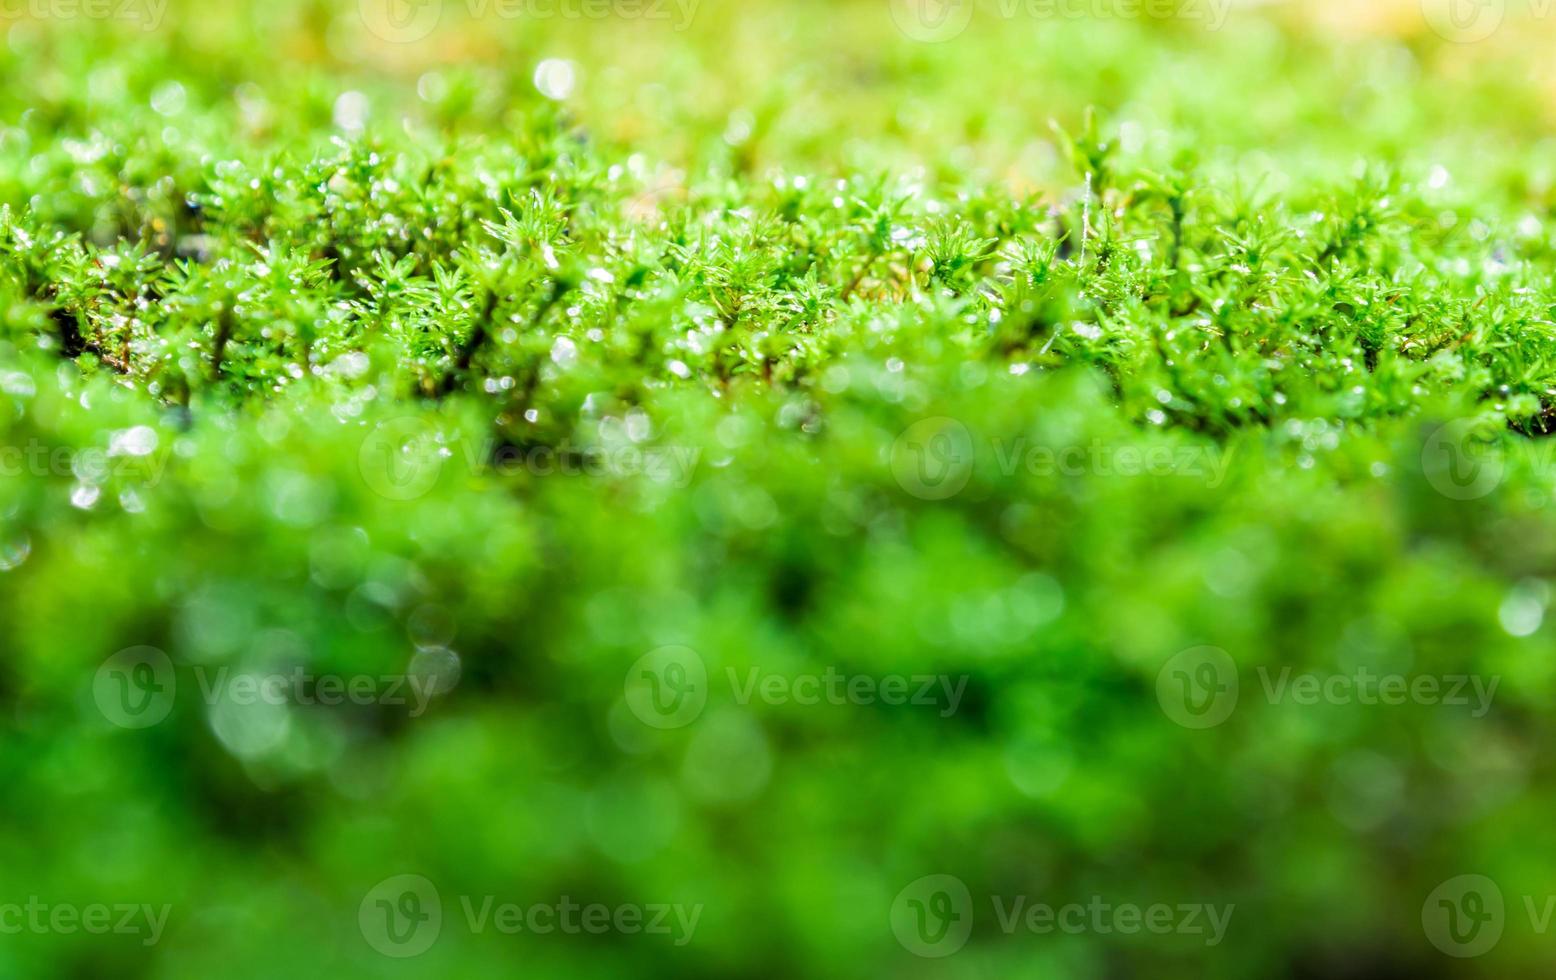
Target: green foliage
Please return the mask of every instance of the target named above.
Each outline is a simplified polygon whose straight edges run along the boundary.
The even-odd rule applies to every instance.
[[[1549,892],[1550,634],[1556,346],[1550,276],[1556,183],[1525,81],[1537,44],[1481,51],[1410,36],[1334,41],[1280,9],[1240,13],[1223,32],[1143,20],[987,22],[941,46],[903,39],[880,3],[707,5],[686,33],[620,18],[581,25],[446,22],[423,44],[376,41],[353,6],[298,2],[183,11],[144,34],[80,21],[0,24],[0,501],[0,696],[8,722],[0,762],[3,902],[170,904],[161,939],[28,930],[0,944],[3,976],[980,976],[1517,975],[1549,961],[1542,937],[1516,923],[1521,895]],[[1002,932],[990,899],[1236,905],[1224,937]],[[694,938],[476,932],[460,903],[678,903],[703,909]],[[1297,703],[1266,697],[1266,677],[1296,673],[1497,678],[1490,711],[1440,704]],[[1422,904],[1440,882],[1470,872],[1500,882],[1511,919],[1493,954],[1450,962],[1423,935]],[[739,698],[749,670],[774,676],[933,677],[964,685],[956,707]],[[933,873],[964,881],[977,909],[968,945],[944,961],[916,958],[892,932],[894,900]],[[378,882],[423,874],[442,894],[443,933],[419,959],[380,955],[358,924]],[[1243,686],[1233,715],[1203,731],[1175,723],[1158,690],[1180,650],[1225,649]],[[658,729],[634,714],[634,665],[666,645],[689,647],[707,671],[706,706],[688,725]],[[116,725],[107,658],[143,645],[165,652],[177,687],[166,719],[143,729]],[[213,678],[294,673],[373,680],[374,703],[246,705],[206,692]],[[546,58],[570,58],[578,90],[553,101],[532,80]],[[437,684],[420,711],[378,696],[405,675]]]

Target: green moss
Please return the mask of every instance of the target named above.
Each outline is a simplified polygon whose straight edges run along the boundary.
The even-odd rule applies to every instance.
[[[383,44],[353,7],[310,3],[170,11],[148,32],[78,20],[8,23],[0,102],[0,692],[9,721],[0,759],[0,903],[171,905],[160,936],[27,927],[0,947],[0,974],[104,976],[713,975],[1224,976],[1365,972],[1506,976],[1545,961],[1521,897],[1547,891],[1550,595],[1556,356],[1550,279],[1553,176],[1529,70],[1543,55],[1534,30],[1458,47],[1427,32],[1338,40],[1293,11],[1237,11],[1224,29],[1147,19],[1037,20],[980,7],[965,35],[937,45],[904,38],[884,4],[708,4],[684,27],[621,15],[587,22],[476,20],[453,3],[425,41]],[[1236,906],[1224,935],[1001,930],[1016,901]],[[695,933],[504,933],[469,918],[489,895],[496,903],[698,906]],[[1459,874],[1489,875],[1507,899],[1503,939],[1481,959],[1444,958],[1429,895]],[[438,939],[416,960],[374,930],[379,897],[400,910],[405,873],[431,881],[444,917]],[[966,889],[971,935],[954,957],[912,935],[911,901],[960,897],[937,874]],[[1374,703],[1366,676],[1408,684],[1404,704]]]

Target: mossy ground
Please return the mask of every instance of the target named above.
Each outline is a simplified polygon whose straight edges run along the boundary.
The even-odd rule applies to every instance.
[[[289,2],[228,8],[174,4],[144,24],[41,12],[0,22],[0,683],[7,719],[0,757],[0,901],[170,905],[160,938],[28,928],[0,945],[0,974],[22,976],[1166,976],[1498,976],[1537,970],[1551,949],[1522,899],[1552,894],[1552,638],[1544,616],[1556,567],[1556,372],[1552,24],[1515,4],[1492,37],[1444,39],[1432,4],[1233,6],[1219,26],[1191,16],[1036,17],[984,4],[958,37],[918,42],[899,2],[717,2],[511,19],[450,2],[424,38],[364,5]],[[473,928],[462,904],[500,902],[698,905],[695,936],[507,934]],[[1027,901],[1235,905],[1225,936],[1005,931],[994,911]],[[1428,896],[1462,874],[1488,875],[1506,900],[1500,941],[1478,958],[1446,957]],[[380,881],[421,874],[441,895],[442,932],[419,958],[396,959],[368,924]],[[952,957],[902,938],[914,881],[949,874],[968,890],[971,934]],[[1403,705],[1274,690],[1282,676],[1465,680],[1466,704],[1415,686]],[[663,685],[703,671],[695,712],[655,719],[642,671]],[[232,679],[301,674],[282,704],[233,696]],[[373,696],[325,704],[318,678],[367,679]],[[1214,725],[1193,711],[1229,679],[1239,687]],[[806,704],[802,678],[862,679]],[[1174,707],[1179,676],[1210,684]]]

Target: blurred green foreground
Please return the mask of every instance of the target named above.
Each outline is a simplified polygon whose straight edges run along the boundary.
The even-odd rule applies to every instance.
[[[0,977],[1495,977],[1537,974],[1556,951],[1551,587],[1556,568],[1556,369],[1552,27],[1539,7],[1493,4],[1452,20],[1440,4],[1021,3],[449,0],[211,5],[30,0],[0,13]]]

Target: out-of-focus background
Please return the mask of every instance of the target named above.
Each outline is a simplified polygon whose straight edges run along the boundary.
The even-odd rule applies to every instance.
[[[1553,562],[1547,458],[1511,458],[1506,495],[1468,502],[1419,473],[1419,433],[1390,412],[1430,389],[1438,374],[1367,400],[1358,386],[1325,390],[1334,412],[1273,420],[1268,441],[1155,428],[1153,394],[1124,406],[1092,375],[1030,379],[964,362],[956,344],[912,331],[907,376],[884,319],[827,348],[804,389],[660,388],[648,407],[681,449],[653,480],[567,475],[565,451],[515,481],[475,472],[462,445],[406,463],[394,433],[425,425],[380,353],[336,337],[327,360],[346,395],[295,396],[284,363],[251,359],[244,397],[192,403],[176,374],[78,374],[32,340],[54,321],[9,291],[0,301],[0,653],[0,975],[20,977],[1500,976],[1539,969],[1556,951],[1541,914],[1553,896],[1552,647],[1544,621]],[[1411,199],[1399,233],[1464,234],[1463,269],[1501,261],[1500,243],[1543,240],[1556,192],[1556,11],[1519,3],[918,0],[385,0],[200,4],[170,0],[0,0],[0,200],[33,225],[209,266],[212,224],[309,190],[345,196],[359,165],[372,191],[318,220],[400,236],[394,210],[423,184],[496,207],[521,176],[566,165],[576,186],[628,188],[613,254],[628,254],[680,209],[716,210],[756,185],[776,199],[840,208],[870,180],[910,182],[959,212],[1092,206],[1064,138],[1103,117],[1120,168],[1192,167],[1204,195],[1319,206],[1316,188],[1397,179]],[[985,458],[964,495],[937,507],[958,430],[911,428],[922,417],[963,419],[1059,445],[1190,453],[1206,479],[1086,477],[1051,481]],[[575,407],[605,446],[642,444],[642,413],[590,413],[630,384],[601,370],[578,381],[546,375],[546,405]],[[1270,693],[1295,675],[1429,677],[1456,691],[1383,706],[1348,695]],[[447,425],[491,429],[467,400],[442,411]],[[545,356],[565,374],[581,348],[546,339]],[[80,270],[104,285],[126,274],[116,258]],[[362,255],[318,253],[381,284]],[[862,272],[851,288],[874,303],[889,291]]]
[[[163,107],[223,108],[221,132],[202,114],[168,111],[170,148],[193,152],[212,139],[253,150],[319,134],[332,120],[346,130],[396,131],[404,127],[489,139],[549,91],[595,136],[681,169],[721,163],[740,174],[775,166],[863,169],[920,166],[995,177],[1019,189],[1065,181],[1046,134],[1049,118],[1073,123],[1085,106],[1102,106],[1131,124],[1124,139],[1133,152],[1192,144],[1209,158],[1278,179],[1350,168],[1360,160],[1403,156],[1542,173],[1536,146],[1551,118],[1556,76],[1544,49],[1556,30],[1535,4],[1494,0],[1048,0],[723,3],[716,0],[386,0],[380,2],[247,4],[195,10],[173,0],[12,0],[5,15],[9,97],[38,121],[111,123],[117,101],[164,89]],[[564,63],[538,86],[536,71],[551,58]]]

